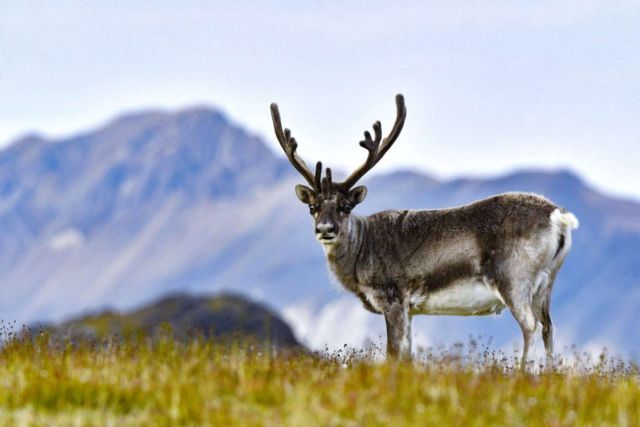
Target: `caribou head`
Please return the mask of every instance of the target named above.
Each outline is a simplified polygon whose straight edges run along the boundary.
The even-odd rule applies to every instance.
[[[308,205],[310,213],[314,219],[315,232],[318,240],[325,245],[332,245],[337,243],[347,234],[350,214],[353,208],[364,200],[367,194],[367,188],[363,186],[355,186],[360,179],[379,162],[397,139],[403,127],[406,116],[406,109],[403,96],[399,93],[396,97],[397,118],[388,136],[383,139],[380,120],[373,124],[373,138],[369,131],[364,131],[364,140],[360,141],[360,145],[368,151],[367,160],[342,182],[333,181],[331,168],[325,168],[325,177],[322,176],[323,168],[322,162],[317,162],[314,174],[297,153],[297,143],[289,129],[283,129],[277,104],[271,103],[271,113],[276,136],[288,159],[309,185],[297,185],[295,189],[296,194],[300,201]]]

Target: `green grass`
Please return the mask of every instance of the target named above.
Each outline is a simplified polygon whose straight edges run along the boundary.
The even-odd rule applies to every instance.
[[[569,365],[560,365],[552,372],[533,375],[524,374],[513,368],[516,359],[473,346],[467,350],[460,347],[436,353],[423,353],[415,364],[374,362],[369,353],[299,354],[276,354],[249,347],[222,347],[199,339],[183,345],[168,339],[152,344],[143,339],[93,344],[49,344],[47,337],[23,338],[10,337],[0,352],[0,425],[145,425],[238,425],[255,426],[268,425],[385,426],[422,425],[525,425],[558,426],[590,425],[633,426],[640,424],[640,382],[637,366],[603,357],[594,361],[578,358]]]

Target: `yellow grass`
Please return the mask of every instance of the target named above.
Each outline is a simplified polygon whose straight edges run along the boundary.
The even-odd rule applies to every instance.
[[[221,347],[201,340],[180,344],[168,339],[152,344],[144,339],[76,345],[64,344],[51,345],[46,338],[9,338],[0,354],[0,425],[115,425],[207,425],[364,426],[445,425],[478,426],[488,425],[593,426],[635,426],[640,424],[640,384],[637,367],[605,358],[591,362],[583,360],[558,368],[553,372],[534,375],[522,374],[513,368],[514,360],[481,349],[425,354],[415,364],[375,362],[365,353],[303,354],[278,354],[249,347]]]

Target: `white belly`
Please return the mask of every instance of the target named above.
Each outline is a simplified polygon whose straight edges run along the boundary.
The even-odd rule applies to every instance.
[[[505,307],[504,301],[496,290],[481,281],[465,281],[435,292],[426,294],[415,294],[411,296],[411,314],[448,315],[482,315],[498,313]]]

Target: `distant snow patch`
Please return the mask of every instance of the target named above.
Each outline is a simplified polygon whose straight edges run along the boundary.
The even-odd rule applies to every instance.
[[[82,246],[84,244],[85,238],[83,234],[78,230],[73,228],[69,228],[57,234],[50,239],[48,243],[50,249],[54,251],[60,251],[74,248]]]
[[[292,327],[298,339],[313,349],[320,350],[326,347],[330,350],[336,350],[346,345],[353,347],[361,347],[368,342],[379,343],[385,333],[382,318],[366,311],[358,300],[349,296],[343,296],[317,309],[312,304],[306,303],[293,304],[284,308],[281,313],[285,319]]]
[[[308,345],[307,339],[306,339],[311,330],[312,325],[313,325],[315,309],[313,305],[309,302],[299,302],[286,306],[282,309],[281,314],[284,319],[291,327],[297,339]]]

